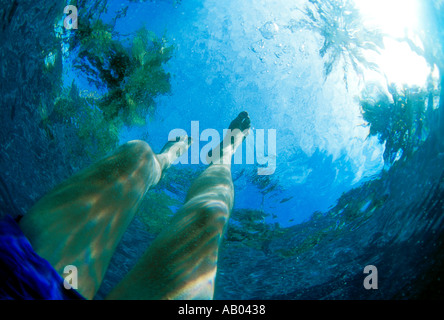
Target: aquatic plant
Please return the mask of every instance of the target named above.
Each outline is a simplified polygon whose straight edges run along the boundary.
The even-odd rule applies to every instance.
[[[115,148],[118,142],[118,134],[122,124],[117,121],[109,121],[104,118],[103,114],[97,107],[97,98],[90,94],[80,93],[79,89],[73,81],[71,86],[63,89],[55,100],[51,109],[47,109],[41,114],[42,118],[40,126],[51,140],[63,139],[66,143],[66,148],[76,162],[88,155],[89,160],[97,160]]]
[[[442,27],[444,24],[444,1],[423,1],[421,3],[419,15],[420,15],[421,23],[419,29],[416,33],[419,37],[421,41],[421,45],[411,40],[407,34],[399,40],[407,42],[411,49],[419,55],[423,56],[432,68],[435,64],[440,72],[441,77],[444,71],[444,42],[442,41],[444,38],[444,31]]]
[[[364,55],[364,50],[369,50],[377,52],[384,47],[383,39],[384,35],[378,30],[364,27],[361,22],[361,16],[359,11],[351,0],[309,0],[310,4],[306,6],[304,11],[305,17],[302,21],[302,26],[307,28],[320,34],[323,39],[323,45],[319,52],[320,56],[326,59],[324,63],[324,74],[326,79],[341,61],[344,73],[344,81],[347,86],[347,73],[351,67],[358,75],[363,77],[363,68],[374,70],[378,70],[378,66],[374,63],[367,60]]]
[[[440,93],[430,85],[428,89],[404,86],[399,88],[392,84],[388,88],[389,92],[389,96],[381,94],[376,95],[372,95],[373,90],[367,87],[360,102],[363,118],[367,122],[370,129],[369,135],[377,136],[380,142],[385,144],[384,159],[389,166],[401,157],[408,157],[425,141],[430,131],[430,123],[429,119],[433,117],[434,109],[434,102]]]
[[[439,111],[438,115],[433,119],[431,119],[433,128],[432,133],[433,138],[437,140],[437,145],[442,153],[444,149],[444,141],[442,137],[444,134],[444,28],[441,27],[444,25],[444,3],[441,1],[421,1],[420,12],[421,22],[419,30],[417,31],[421,44],[413,41],[406,34],[404,38],[398,40],[404,41],[409,45],[411,49],[419,55],[424,57],[430,66],[437,69],[439,73],[440,94]]]
[[[99,91],[95,93],[90,91],[85,94],[85,90],[81,90],[74,84],[62,90],[61,81],[57,81],[57,86],[52,86],[52,99],[41,100],[38,109],[41,119],[39,126],[50,140],[59,142],[63,141],[64,147],[77,166],[99,159],[116,147],[121,128],[125,125],[144,125],[148,114],[155,110],[155,98],[170,91],[169,75],[163,68],[164,63],[170,59],[173,48],[167,45],[165,38],[159,38],[153,33],[143,28],[133,35],[121,36],[114,31],[115,22],[126,15],[127,5],[118,11],[111,23],[105,23],[100,19],[101,13],[107,11],[108,0],[96,0],[90,1],[80,0],[75,4],[82,12],[82,21],[76,31],[66,31],[65,37],[60,37],[65,31],[56,26],[56,36],[65,46],[69,46],[69,55],[65,54],[64,59],[72,62],[80,78],[84,78]],[[45,74],[57,73],[61,76],[62,53],[59,45],[59,50],[45,53]]]
[[[98,106],[103,112],[105,119],[112,121],[119,117],[127,125],[144,125],[146,116],[155,108],[155,98],[170,91],[169,75],[162,66],[171,58],[173,47],[167,45],[167,41],[163,38],[159,39],[154,33],[143,28],[137,32],[134,37],[130,48],[125,47],[113,34],[113,27],[98,20],[79,28],[79,34],[73,39],[73,45],[78,48],[79,59],[75,66],[79,70],[87,77],[88,81],[99,89],[107,91]]]
[[[68,41],[70,49],[70,57],[63,57],[71,60],[80,76],[86,79],[99,92],[81,90],[74,84],[62,90],[60,84],[53,97],[53,101],[41,101],[39,109],[41,120],[39,125],[44,131],[49,139],[63,139],[66,143],[66,149],[75,158],[87,155],[90,161],[96,160],[115,148],[121,128],[125,125],[144,125],[148,114],[156,109],[155,98],[170,91],[169,75],[164,69],[164,63],[171,58],[173,48],[167,45],[166,40],[143,28],[134,35],[121,38],[115,33],[112,25],[91,17],[90,21],[83,18],[78,30],[62,41]],[[45,59],[47,74],[54,69],[52,59]],[[61,53],[55,52],[56,66],[61,65]],[[96,1],[94,6],[105,6],[106,1]],[[56,70],[61,74],[60,68]],[[51,52],[47,57],[52,57]]]

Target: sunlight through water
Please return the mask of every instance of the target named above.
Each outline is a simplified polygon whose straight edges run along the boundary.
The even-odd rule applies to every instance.
[[[0,103],[2,107],[0,133],[0,299],[52,297],[65,279],[64,266],[75,266],[79,271],[78,291],[59,292],[63,297],[77,298],[76,293],[97,300],[116,297],[120,287],[135,298],[213,298],[217,300],[333,300],[444,299],[442,283],[444,267],[444,0],[68,0],[3,0],[0,9]],[[207,154],[217,157],[221,150],[213,149],[221,141],[230,142],[227,128],[247,129],[248,125],[244,111],[248,112],[250,131],[235,153],[231,166],[208,166]],[[368,288],[368,266],[376,267],[371,280],[379,288]],[[177,135],[190,137],[193,143],[187,148],[187,138],[172,146]],[[78,20],[78,29],[65,27],[71,20]],[[178,146],[182,160],[169,165],[175,157]],[[68,3],[76,8],[68,15],[64,9]]]
[[[366,23],[369,23],[379,28],[386,36],[384,40],[385,48],[378,54],[371,52],[367,53],[369,58],[379,65],[380,69],[386,77],[388,81],[401,85],[413,85],[424,86],[431,71],[424,58],[418,55],[410,49],[409,45],[404,40],[407,38],[415,43],[417,46],[422,47],[420,41],[415,37],[419,24],[418,14],[419,10],[417,0],[377,0],[373,1],[361,0],[354,0]]]

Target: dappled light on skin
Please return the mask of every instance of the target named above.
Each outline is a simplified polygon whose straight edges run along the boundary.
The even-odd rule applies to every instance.
[[[192,236],[196,238],[195,243],[191,242],[186,248],[179,248],[174,252],[168,254],[178,258],[174,264],[175,268],[171,270],[170,275],[167,279],[174,283],[177,289],[167,294],[163,299],[193,299],[196,295],[207,299],[212,297],[212,290],[206,287],[206,284],[213,283],[217,267],[217,249],[219,245],[220,237],[220,232],[215,228],[212,230],[201,230],[200,234],[194,233]],[[205,288],[204,292],[200,292],[203,286]],[[211,294],[211,296],[203,297],[207,294]],[[204,225],[204,229],[208,227],[208,225]]]
[[[213,165],[212,167],[200,176],[201,184],[193,184],[190,189],[187,195],[186,202],[192,197],[201,197],[208,196],[212,192],[225,202],[223,203],[228,203],[230,208],[233,206],[234,195],[232,187],[231,175],[231,171],[229,166],[223,165]],[[214,186],[213,186],[211,190],[207,189],[208,184],[211,184],[214,179],[220,179],[224,182]]]
[[[168,228],[159,234],[154,242],[132,270],[113,290],[107,299],[212,299],[214,292],[214,284],[217,268],[217,261],[219,245],[233,206],[234,193],[230,167],[225,165],[212,165],[193,183],[186,198],[186,202],[176,214]]]
[[[184,282],[184,286],[180,289],[178,294],[169,296],[168,295],[167,299],[172,300],[199,300],[206,299],[213,296],[214,280],[217,269],[215,265],[214,268],[196,278],[196,279],[186,282]]]
[[[66,266],[73,265],[78,269],[79,293],[91,300],[99,288],[116,247],[134,216],[147,190],[158,182],[164,168],[168,168],[175,157],[179,157],[177,150],[185,151],[189,145],[188,139],[183,137],[171,148],[167,148],[157,156],[144,141],[131,141],[121,146],[111,155],[70,178],[40,200],[20,222],[20,226],[39,255],[49,261],[62,276]],[[234,194],[230,165],[214,165],[207,168],[190,188],[185,205],[181,208],[169,227],[161,233],[136,266],[109,296],[114,297],[140,299],[200,298],[211,299],[214,293],[214,278],[216,274],[218,250],[224,230],[233,206]],[[249,127],[248,113],[243,112],[232,123],[230,127],[239,123]],[[231,157],[236,150],[231,148],[224,157]],[[234,139],[242,140],[240,135]]]
[[[36,252],[51,263],[62,276],[65,265],[75,265],[79,271],[79,292],[87,298],[92,298],[98,289],[115,248],[134,215],[148,188],[160,179],[160,167],[150,147],[143,141],[132,141],[120,147],[115,153],[87,169],[78,173],[55,189],[39,201],[21,221],[20,226],[28,236]]]
[[[214,286],[217,267],[217,260],[220,243],[234,203],[234,188],[229,164],[212,164],[197,178],[190,188],[186,197],[185,203],[177,213],[169,225],[156,239],[129,274],[113,289],[107,299],[212,299],[214,294]],[[224,148],[223,159],[230,159],[247,134],[250,126],[250,121],[246,112],[242,112],[230,125],[230,130],[239,127],[245,129],[243,134],[238,131],[234,138],[234,144],[228,148]]]

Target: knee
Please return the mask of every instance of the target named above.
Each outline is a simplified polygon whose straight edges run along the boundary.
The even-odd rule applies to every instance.
[[[134,140],[128,142],[121,146],[117,152],[123,158],[129,163],[139,164],[142,163],[150,163],[155,161],[155,154],[149,145],[149,144],[144,141],[138,140]]]
[[[148,143],[144,141],[140,140],[134,140],[126,143],[120,148],[122,148],[128,153],[134,157],[138,158],[139,157],[144,157],[148,155],[154,154],[154,153]]]
[[[139,174],[142,176],[158,171],[159,164],[155,154],[147,142],[139,140],[134,140],[121,145],[116,151],[108,160],[108,165],[119,172],[134,175]]]

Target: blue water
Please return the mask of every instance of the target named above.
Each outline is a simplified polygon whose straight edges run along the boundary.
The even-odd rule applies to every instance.
[[[410,156],[403,155],[390,164],[383,156],[388,144],[371,133],[362,114],[358,98],[367,84],[388,85],[384,80],[397,81],[396,75],[366,72],[365,76],[354,71],[351,65],[345,70],[341,59],[328,76],[323,72],[328,56],[322,57],[320,50],[329,36],[338,42],[340,35],[326,35],[301,23],[305,19],[304,8],[313,4],[305,0],[248,1],[185,0],[179,1],[110,1],[107,12],[99,15],[103,22],[111,24],[118,10],[127,7],[126,15],[117,20],[113,30],[123,42],[131,38],[143,25],[174,47],[172,58],[163,66],[170,75],[171,93],[156,97],[156,108],[145,126],[124,127],[119,134],[119,144],[134,139],[146,139],[155,151],[160,151],[172,129],[182,129],[191,135],[193,121],[199,121],[199,134],[206,129],[215,129],[220,133],[241,110],[249,111],[253,129],[244,146],[242,163],[233,165],[236,204],[220,252],[215,298],[220,299],[392,299],[441,297],[443,215],[443,147],[440,141],[443,133],[442,68],[444,64],[444,6],[432,1],[418,1],[421,10],[416,11],[419,24],[407,38],[425,49],[422,55],[406,45],[398,57],[411,55],[415,60],[406,61],[401,70],[412,69],[412,61],[425,67],[412,77],[419,81],[409,86],[436,86],[429,109],[431,118]],[[47,91],[51,84],[43,83],[37,53],[63,41],[54,36],[54,22],[66,3],[34,1],[29,7],[19,6],[10,19],[2,19],[1,54],[1,89],[2,117],[0,166],[2,215],[9,211],[24,212],[47,191],[90,162],[86,157],[81,165],[68,150],[71,140],[63,138],[64,126],[55,128],[57,139],[49,141],[38,126],[37,105],[54,103]],[[128,271],[156,235],[141,214],[137,216],[116,252],[98,298],[103,297]],[[204,168],[204,164],[177,164],[171,170],[171,176],[153,191],[178,201],[169,207],[173,213],[183,200],[190,182]],[[271,175],[261,176],[257,174],[259,159],[254,139],[260,129],[276,131],[276,167]],[[63,62],[63,79],[65,88],[74,80],[81,90],[102,92],[87,82],[85,76],[74,68],[76,53],[70,52]],[[362,286],[364,266],[377,265],[379,273],[379,289],[368,291]],[[5,1],[0,16],[8,17],[12,1]],[[82,7],[93,2],[79,1],[79,23],[82,23]],[[254,163],[245,163],[247,151],[254,155]],[[261,217],[249,220],[244,216],[255,213]],[[41,19],[33,18],[33,7]],[[24,37],[10,37],[11,33],[20,34]],[[202,149],[207,142],[197,141]]]
[[[290,221],[299,222],[307,220],[314,211],[328,209],[342,193],[367,178],[379,173],[382,168],[381,156],[382,148],[374,139],[367,139],[367,132],[359,127],[360,114],[351,94],[347,94],[343,87],[334,85],[334,79],[326,86],[321,72],[320,61],[315,56],[308,66],[303,61],[298,50],[302,43],[315,46],[314,39],[300,39],[299,35],[284,29],[290,18],[285,7],[279,5],[246,3],[187,1],[176,7],[167,1],[133,5],[129,10],[126,18],[116,24],[116,31],[126,33],[136,30],[143,25],[159,34],[166,33],[176,48],[173,59],[168,63],[167,70],[171,71],[173,88],[171,95],[160,100],[155,120],[147,128],[133,129],[122,136],[122,141],[139,137],[142,130],[148,130],[151,144],[159,149],[163,146],[165,138],[172,128],[181,128],[190,133],[191,121],[198,120],[201,129],[214,128],[221,132],[240,111],[247,110],[251,116],[254,129],[277,129],[277,173],[272,179],[279,180],[283,190],[266,194],[264,200],[258,198],[252,186],[241,187],[247,182],[240,178],[236,205],[240,208],[261,208],[259,203],[264,202],[263,210],[275,209],[272,205],[292,196],[292,200],[278,206],[280,213],[277,222],[286,227]],[[258,29],[269,20],[281,23],[281,34],[276,35],[276,39],[266,40]],[[264,41],[262,52],[254,52],[253,46]],[[234,176],[245,167],[234,166]]]

